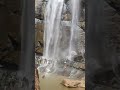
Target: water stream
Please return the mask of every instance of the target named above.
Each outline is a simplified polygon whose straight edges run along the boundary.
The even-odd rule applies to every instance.
[[[47,5],[46,8],[45,18],[44,33],[44,50],[43,57],[44,57],[48,60],[54,60],[58,58],[59,58],[60,48],[59,49],[60,38],[61,40],[60,35],[61,31],[60,27],[61,21],[62,10],[64,2],[64,0],[49,0]]]
[[[78,50],[77,46],[78,48],[77,44],[78,46],[79,39],[78,41],[79,37],[79,31],[77,27],[78,27],[80,12],[79,13],[80,9],[80,1],[82,0],[71,0],[71,6],[72,4],[71,10],[72,8],[71,12],[72,10],[72,20],[71,27],[70,31],[71,29],[70,33],[71,31],[70,39],[69,50],[69,54],[68,58],[69,60],[73,60],[74,55],[77,55],[78,53],[77,48]]]
[[[44,33],[44,47],[43,58],[47,60],[50,60],[55,63],[56,62],[63,59],[66,60],[66,59],[72,61],[73,61],[75,55],[76,56],[80,52],[78,48],[79,47],[78,44],[80,41],[80,37],[79,39],[80,33],[80,29],[78,25],[79,21],[80,13],[79,15],[80,5],[81,0],[71,0],[71,16],[72,14],[71,20],[71,24],[69,28],[69,30],[65,29],[61,23],[62,22],[61,17],[62,19],[62,14],[63,10],[64,0],[48,0],[48,1],[45,12],[45,16]]]
[[[81,0],[70,0],[70,6],[71,12],[70,10],[71,18],[70,16],[71,20],[70,21],[66,21],[63,19],[63,15],[65,12],[64,6],[65,4],[65,0],[47,0],[47,3],[45,11],[44,20],[44,39],[43,37],[44,44],[43,55],[42,57],[36,56],[36,58],[40,59],[37,61],[40,61],[39,65],[38,70],[40,70],[40,76],[41,86],[42,90],[46,90],[51,88],[51,90],[69,90],[69,89],[60,85],[60,83],[63,79],[68,77],[71,78],[77,78],[77,79],[84,75],[84,72],[80,70],[73,67],[73,63],[75,63],[74,58],[80,54],[81,53],[85,53],[84,50],[84,45],[80,42],[84,39],[81,39],[81,35],[84,35],[82,30],[79,25],[80,23],[80,8]],[[45,79],[41,78],[42,74],[45,75],[46,78]],[[70,90],[79,90],[78,88],[74,89],[74,88]],[[83,90],[85,89],[80,89]],[[58,87],[59,85],[59,89]],[[54,83],[51,83],[52,82]]]

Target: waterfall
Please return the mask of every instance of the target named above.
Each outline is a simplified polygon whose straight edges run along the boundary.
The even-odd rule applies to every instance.
[[[78,46],[76,46],[79,41],[78,40],[79,36],[79,32],[80,32],[78,28],[79,20],[79,18],[80,14],[79,16],[80,10],[80,1],[82,0],[71,0],[71,6],[72,4],[71,8],[72,16],[71,31],[70,30],[71,34],[70,39],[69,50],[69,54],[68,58],[69,60],[73,60],[72,57],[73,59],[74,55],[77,55],[77,51],[78,52],[76,47]]]
[[[62,10],[63,8],[64,0],[49,0],[47,5],[46,7],[45,18],[44,33],[44,48],[43,57],[44,57],[49,60],[57,59],[59,56],[59,46],[61,38],[60,39],[61,29],[60,30],[61,20]]]
[[[64,6],[64,0],[48,0],[45,12],[45,14],[44,19],[45,17],[44,24],[44,46],[43,55],[43,59],[50,60],[54,62],[58,61],[59,60],[67,60],[72,61],[74,58],[74,56],[79,55],[80,49],[79,50],[80,44],[80,36],[81,30],[79,26],[80,22],[80,6],[81,0],[71,0],[71,7],[70,5],[71,12],[72,18],[71,16],[71,21],[62,21],[62,17]],[[68,26],[64,26],[65,24],[63,26],[63,22],[70,22],[70,25]]]

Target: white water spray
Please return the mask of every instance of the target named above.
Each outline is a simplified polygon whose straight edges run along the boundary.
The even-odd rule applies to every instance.
[[[59,59],[59,60],[64,58],[65,59],[73,60],[72,58],[76,55],[78,54],[78,48],[76,48],[78,44],[76,43],[80,42],[78,40],[80,33],[79,35],[80,30],[78,30],[79,17],[80,15],[79,16],[80,10],[80,4],[81,0],[71,0],[71,4],[72,20],[71,27],[70,31],[66,31],[62,28],[61,21],[62,12],[64,1],[65,0],[49,0],[47,6],[46,5],[45,21],[44,30],[45,28],[44,33],[44,50],[43,57],[44,57],[49,60],[52,60]],[[69,33],[71,34],[68,34]]]
[[[71,16],[71,21],[63,21],[61,20],[63,12],[63,10],[64,0],[48,0],[48,1],[45,12],[44,30],[44,48],[43,57],[41,57],[49,63],[44,65],[50,69],[51,68],[52,68],[56,69],[56,62],[61,61],[62,63],[62,61],[66,62],[66,60],[73,61],[75,56],[79,55],[79,51],[80,53],[84,48],[80,46],[81,44],[80,45],[81,35],[80,37],[81,32],[83,32],[80,28],[78,24],[79,24],[80,18],[80,6],[81,0],[71,0],[71,12],[72,18]],[[65,26],[64,27],[63,22],[71,22],[69,26]],[[48,64],[51,63],[53,64]],[[55,64],[55,68],[54,67]]]
[[[71,9],[72,17],[71,30],[70,29],[71,34],[70,39],[69,50],[69,54],[68,58],[69,60],[73,60],[74,56],[78,54],[78,47],[77,49],[78,45],[77,47],[79,41],[78,40],[80,33],[79,35],[80,30],[78,28],[79,21],[80,15],[80,4],[81,0],[71,0],[71,6],[72,4]]]
[[[60,24],[61,26],[61,19],[63,4],[64,4],[64,0],[49,0],[46,8],[45,19],[45,25],[44,29],[45,27],[44,34],[44,51],[43,55],[46,59],[50,60],[57,59],[59,56],[59,48],[60,38],[61,40],[60,35],[61,31],[60,26],[61,28]]]

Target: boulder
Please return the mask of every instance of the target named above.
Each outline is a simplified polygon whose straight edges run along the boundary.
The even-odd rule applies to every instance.
[[[85,88],[85,78],[80,79],[82,80],[76,80],[68,79],[64,79],[62,82],[63,85],[69,88],[79,88],[77,87]]]

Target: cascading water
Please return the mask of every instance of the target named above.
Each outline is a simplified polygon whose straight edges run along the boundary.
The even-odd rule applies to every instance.
[[[72,12],[71,10],[72,14],[72,18],[71,29],[70,33],[71,32],[70,40],[69,49],[69,54],[68,58],[69,60],[73,60],[74,55],[77,55],[78,53],[78,48],[75,48],[79,46],[75,46],[79,44],[76,44],[80,41],[78,41],[79,37],[79,31],[78,26],[79,22],[79,18],[80,14],[79,16],[80,11],[79,13],[80,9],[80,1],[82,0],[71,0],[72,7],[71,8]]]
[[[64,0],[49,0],[46,8],[45,19],[45,25],[44,29],[45,27],[44,34],[44,50],[43,57],[44,57],[48,60],[54,60],[59,58],[60,49],[59,46],[61,38],[60,39],[61,31],[60,27],[61,23],[61,20],[62,10],[64,2]]]
[[[71,63],[74,62],[74,57],[78,55],[79,55],[80,52],[84,52],[82,50],[84,49],[82,44],[80,43],[81,41],[81,37],[80,35],[82,31],[79,26],[80,22],[79,23],[80,17],[80,6],[81,0],[71,0],[71,7],[70,5],[71,13],[71,21],[62,21],[62,15],[64,11],[64,4],[65,6],[64,0],[48,0],[45,11],[44,20],[44,46],[43,55],[41,59],[42,60],[41,64],[39,68],[45,72],[48,72],[53,70],[59,72],[61,70],[62,72],[63,66],[65,69],[66,67],[68,71],[70,71],[72,70]],[[65,64],[69,65],[69,68],[65,66],[67,65]],[[46,71],[43,70],[46,69]]]
[[[78,48],[76,48],[77,43],[79,42],[78,40],[80,33],[79,35],[80,30],[78,28],[79,18],[80,14],[79,16],[80,11],[79,13],[80,7],[80,0],[71,0],[72,8],[71,6],[72,12],[72,16],[71,31],[67,31],[63,30],[61,23],[62,10],[63,8],[64,0],[48,0],[48,3],[46,9],[45,18],[45,22],[44,29],[45,27],[44,34],[44,52],[43,56],[45,59],[52,60],[58,59],[59,60],[65,58],[63,59],[67,59],[71,60],[73,56],[78,54]],[[69,32],[70,34],[67,33]],[[67,48],[66,46],[67,44]]]
[[[37,19],[35,19],[36,23],[36,32],[37,30],[41,31],[38,33],[42,36],[44,32],[44,37],[40,37],[39,40],[35,40],[37,45],[35,58],[36,62],[36,66],[39,72],[40,78],[41,83],[40,84],[41,89],[46,90],[50,89],[51,87],[51,90],[68,90],[69,88],[64,87],[59,83],[63,82],[61,81],[67,78],[68,79],[77,80],[75,79],[81,80],[81,78],[85,76],[84,69],[85,71],[84,65],[85,65],[82,60],[84,59],[83,55],[85,50],[84,49],[84,32],[82,28],[81,30],[81,24],[80,20],[83,21],[79,18],[82,18],[80,14],[82,11],[80,10],[81,5],[80,5],[82,0],[39,0],[37,1],[42,1],[43,6],[39,6],[43,9],[43,12],[39,11],[42,13],[39,17],[39,14]],[[80,88],[72,88],[75,90],[82,89]],[[39,56],[42,55],[42,48],[43,50],[43,56]],[[39,42],[39,46],[37,43],[37,42]],[[43,28],[43,24],[44,26],[44,31]],[[43,15],[45,16],[43,17],[42,15]],[[41,40],[42,38],[43,40],[43,41]],[[44,46],[43,44],[44,41]],[[55,83],[50,83],[53,82]]]

